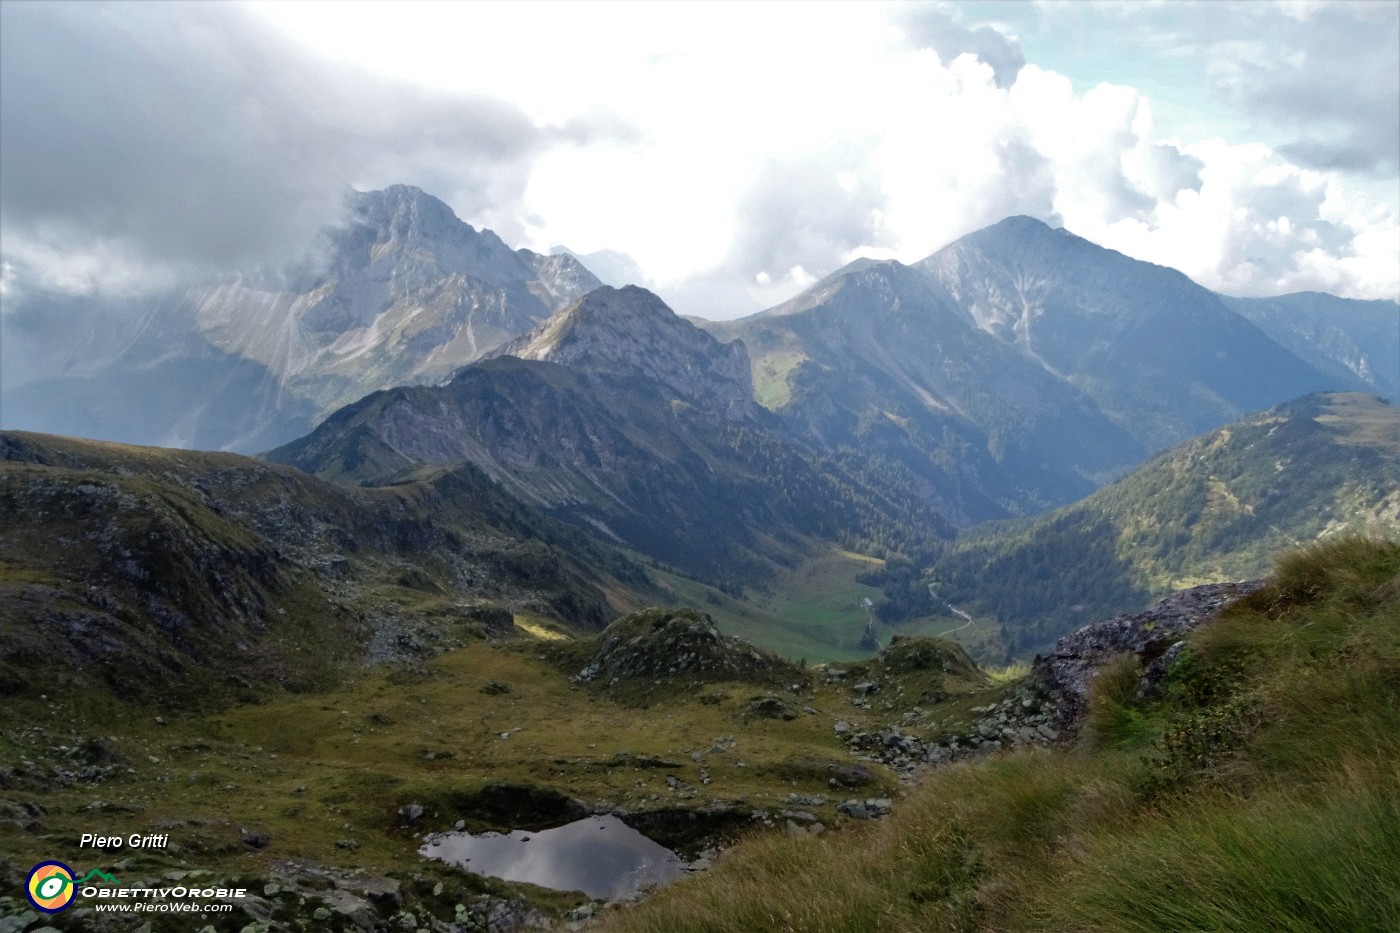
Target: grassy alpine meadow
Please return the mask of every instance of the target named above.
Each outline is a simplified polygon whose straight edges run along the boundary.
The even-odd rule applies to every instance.
[[[535,657],[540,641],[511,644],[470,643],[420,667],[383,670],[329,691],[284,695],[207,714],[153,716],[121,703],[44,699],[20,704],[0,737],[5,759],[73,770],[87,761],[118,764],[113,777],[97,787],[80,782],[56,783],[43,794],[14,794],[14,800],[43,805],[42,833],[26,835],[17,824],[0,824],[0,849],[35,860],[61,842],[66,847],[96,821],[124,835],[178,822],[177,839],[194,839],[197,867],[250,866],[265,855],[239,847],[240,827],[271,834],[267,858],[314,858],[382,871],[414,862],[420,836],[472,815],[459,801],[490,784],[545,788],[598,805],[640,810],[744,803],[753,808],[774,807],[790,792],[833,796],[825,764],[849,761],[830,727],[834,716],[847,716],[835,687],[817,686],[800,700],[821,711],[789,721],[751,717],[745,708],[751,697],[769,692],[752,684],[719,682],[641,707],[578,690],[556,667]],[[850,793],[873,796],[894,792],[894,776],[873,765],[868,785]],[[395,811],[414,802],[426,808],[422,820],[410,827]],[[351,850],[335,844],[349,838],[357,843]]]
[[[863,584],[857,579],[862,572],[883,563],[875,558],[831,547],[814,549],[812,554],[794,562],[791,568],[778,568],[761,588],[755,588],[738,598],[678,575],[657,571],[680,603],[703,608],[723,631],[795,660],[805,659],[812,663],[837,663],[870,656],[872,649],[862,642],[873,617],[866,601],[872,606],[882,597],[880,588]],[[872,634],[880,644],[887,644],[893,634],[929,634],[908,623],[892,627],[874,619]]]
[[[1352,536],[1282,556],[1271,582],[1195,632],[1151,699],[1138,696],[1138,661],[1113,662],[1097,677],[1078,740],[1065,746],[1018,750],[926,769],[906,781],[874,761],[856,765],[832,724],[873,731],[912,715],[926,734],[965,734],[992,703],[1017,694],[1027,672],[1011,668],[992,678],[940,647],[933,667],[920,659],[939,643],[900,642],[874,660],[845,664],[846,675],[779,665],[774,684],[639,677],[631,685],[572,681],[605,638],[560,640],[544,618],[518,618],[541,634],[527,642],[469,642],[422,663],[383,666],[326,689],[264,693],[257,701],[182,713],[94,695],[17,697],[0,739],[0,799],[14,819],[0,823],[0,866],[19,871],[41,859],[66,856],[137,876],[196,871],[257,886],[289,860],[403,879],[410,909],[446,916],[474,895],[517,896],[560,916],[588,899],[472,875],[417,855],[423,836],[463,820],[472,831],[561,823],[572,799],[597,809],[727,811],[738,816],[713,867],[633,903],[598,908],[589,925],[607,931],[1360,931],[1400,929],[1400,544]],[[95,828],[114,835],[169,833],[172,849],[112,853],[77,851],[76,839]],[[836,809],[843,797],[893,797],[893,814],[880,820],[848,821]],[[684,610],[648,610],[617,629],[625,641],[671,617],[701,618]],[[802,795],[825,830],[784,820],[789,794]],[[854,703],[853,684],[866,678],[883,684],[870,702]],[[764,704],[788,707],[791,717],[763,715]],[[90,768],[108,775],[97,784],[77,776]]]
[[[1400,928],[1400,544],[1350,536],[1283,555],[1268,586],[1230,607],[1219,621],[1196,632],[1155,699],[1139,700],[1130,687],[1138,673],[1128,665],[1108,668],[1098,682],[1081,740],[1071,749],[1022,751],[937,769],[881,823],[849,825],[814,838],[771,836],[737,845],[709,872],[674,885],[637,906],[609,912],[603,928],[610,931],[1120,931],[1392,931]]]

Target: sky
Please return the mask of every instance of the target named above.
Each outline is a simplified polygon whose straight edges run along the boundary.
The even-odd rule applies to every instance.
[[[520,247],[601,252],[684,313],[726,319],[776,304],[860,255],[914,262],[963,235],[1012,214],[1029,214],[1134,257],[1178,268],[1208,288],[1240,296],[1319,290],[1365,299],[1400,296],[1400,2],[1343,2],[587,3],[109,3],[0,1],[0,298],[9,311],[40,291],[128,298],[303,254],[341,213],[345,191],[411,183],[447,201],[461,218]]]

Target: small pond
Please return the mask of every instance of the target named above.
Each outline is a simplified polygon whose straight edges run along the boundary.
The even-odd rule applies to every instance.
[[[551,829],[539,831],[515,831],[508,834],[451,832],[427,835],[419,854],[454,865],[479,874],[561,890],[580,890],[595,899],[620,900],[650,888],[663,886],[689,873],[689,866],[678,855],[632,828],[613,815],[593,816]]]

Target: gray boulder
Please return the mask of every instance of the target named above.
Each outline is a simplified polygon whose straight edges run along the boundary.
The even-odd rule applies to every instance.
[[[1239,583],[1211,584],[1178,591],[1143,613],[1121,615],[1090,624],[1058,640],[1050,657],[1036,657],[1031,675],[1038,688],[1054,700],[1056,718],[1061,732],[1073,732],[1082,721],[1092,681],[1106,664],[1125,655],[1134,655],[1145,670],[1139,693],[1151,693],[1182,650],[1184,636],[1219,614],[1226,605],[1262,587],[1262,580]]]

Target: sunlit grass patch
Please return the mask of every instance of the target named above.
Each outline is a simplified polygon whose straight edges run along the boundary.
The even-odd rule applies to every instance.
[[[1030,673],[1031,667],[1029,663],[1022,661],[1004,665],[982,666],[989,680],[994,684],[999,685],[1019,681]]]
[[[537,617],[517,615],[514,620],[515,627],[525,632],[536,639],[547,641],[557,641],[568,640],[571,636],[551,627],[543,620]]]

